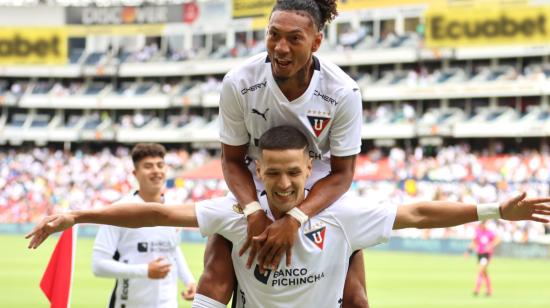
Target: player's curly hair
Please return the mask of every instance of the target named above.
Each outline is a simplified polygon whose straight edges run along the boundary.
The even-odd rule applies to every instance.
[[[308,13],[312,18],[318,30],[322,31],[325,25],[333,20],[338,14],[337,9],[336,0],[277,0],[272,10],[272,14],[275,11],[303,11]]]
[[[131,155],[134,166],[137,166],[139,162],[143,159],[147,157],[157,157],[164,158],[166,151],[165,147],[163,145],[156,143],[138,143],[132,148]]]

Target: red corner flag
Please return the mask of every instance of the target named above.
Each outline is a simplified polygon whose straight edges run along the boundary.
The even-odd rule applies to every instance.
[[[40,283],[40,287],[50,302],[50,308],[65,308],[69,307],[72,276],[74,261],[74,255],[76,244],[76,228],[71,228],[64,231],[59,239]]]

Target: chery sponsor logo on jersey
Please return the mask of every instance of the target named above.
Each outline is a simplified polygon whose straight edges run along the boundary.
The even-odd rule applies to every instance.
[[[324,278],[325,277],[324,272],[318,273],[310,273],[307,268],[291,268],[272,270],[265,270],[263,274],[260,273],[258,264],[254,270],[254,275],[257,280],[264,284],[274,287],[280,286],[284,287],[289,286],[297,286],[307,284],[312,284]]]
[[[249,92],[253,92],[262,88],[265,88],[267,85],[267,81],[262,81],[264,82],[258,83],[249,87],[246,87],[241,90],[241,94],[244,95],[248,93]]]
[[[328,125],[331,119],[330,114],[331,116],[330,112],[319,111],[313,110],[309,110],[306,115],[307,115],[308,120],[316,136],[319,137]]]
[[[338,102],[336,100],[329,96],[321,93],[317,90],[314,91],[314,96],[318,96],[319,97],[330,104],[336,106],[338,105]]]

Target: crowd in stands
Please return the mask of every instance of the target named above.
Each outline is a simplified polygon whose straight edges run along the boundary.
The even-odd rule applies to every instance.
[[[490,156],[485,153],[473,153],[468,146],[459,145],[441,148],[435,156],[426,156],[420,147],[410,153],[398,148],[393,148],[385,155],[378,149],[362,155],[358,161],[358,173],[351,189],[353,193],[367,197],[372,202],[407,204],[422,200],[450,200],[471,203],[491,202],[508,198],[520,191],[526,191],[529,196],[548,196],[550,185],[550,154],[546,152],[528,151],[518,154],[499,154]],[[11,149],[0,151],[0,223],[20,223],[33,222],[43,215],[62,210],[99,207],[117,200],[137,185],[131,173],[132,167],[128,148],[120,147],[111,152],[108,148],[98,152],[78,150],[72,152],[42,148],[23,150]],[[170,150],[165,158],[168,165],[166,198],[167,202],[195,201],[224,195],[228,190],[224,180],[214,179],[189,180],[179,176],[185,171],[202,166],[215,157],[204,151],[196,151],[191,154],[184,150]],[[505,222],[500,221],[491,223],[504,241],[526,242],[540,240],[550,234],[550,226],[527,222]],[[402,230],[397,233],[402,236],[426,238],[472,238],[475,224],[452,228],[427,230]],[[374,178],[361,177],[360,169],[369,164],[386,165],[385,171]]]
[[[448,200],[469,203],[484,203],[504,200],[524,191],[530,196],[547,196],[550,192],[550,152],[546,150],[542,153],[538,151],[526,150],[518,154],[503,154],[501,146],[496,146],[496,154],[474,153],[467,144],[441,148],[435,156],[425,156],[420,146],[409,153],[400,148],[392,148],[385,158],[378,148],[370,152],[368,162],[387,165],[386,171],[377,175],[378,181],[355,181],[353,191],[376,202],[388,202],[396,204],[408,204],[423,200]],[[550,233],[550,226],[531,222],[511,222],[499,221],[492,223],[504,241],[523,242],[529,240],[536,240]],[[460,238],[470,238],[474,236],[475,224],[452,228],[425,230],[403,230],[396,232],[403,236],[433,238],[455,237]]]
[[[0,223],[16,223],[33,222],[44,215],[60,210],[92,208],[115,202],[137,185],[131,173],[133,168],[128,148],[121,147],[112,152],[107,149],[94,153],[78,150],[73,153],[60,150],[52,150],[45,148],[36,148],[24,151],[11,149],[0,152]],[[218,195],[226,191],[224,186],[218,187],[220,183],[213,185],[211,181],[204,181],[189,183],[174,179],[184,171],[204,165],[210,156],[201,150],[190,154],[184,150],[170,150],[165,158],[169,166],[167,176],[169,185],[167,199],[172,200],[176,197],[180,200],[202,198],[200,197]]]

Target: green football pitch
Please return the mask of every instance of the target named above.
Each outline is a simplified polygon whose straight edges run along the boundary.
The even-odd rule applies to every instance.
[[[472,290],[475,278],[476,264],[474,257],[466,259],[462,256],[437,255],[372,251],[366,250],[365,257],[369,300],[373,308],[405,307],[409,308],[418,307],[469,307],[528,308],[535,307],[550,308],[550,260],[526,260],[495,258],[491,267],[491,271],[494,293],[492,297],[472,297]],[[0,289],[1,307],[49,307],[47,301],[38,286],[39,282],[57,238],[50,239],[40,248],[32,251],[26,249],[27,241],[21,236],[0,235],[0,244],[2,251],[0,258]],[[106,307],[114,282],[110,279],[95,278],[91,272],[91,250],[93,242],[91,239],[79,239],[77,249],[72,297],[72,307]],[[193,273],[198,278],[202,270],[202,257],[205,245],[183,243],[182,248]],[[182,302],[180,307],[190,307],[189,303]]]

